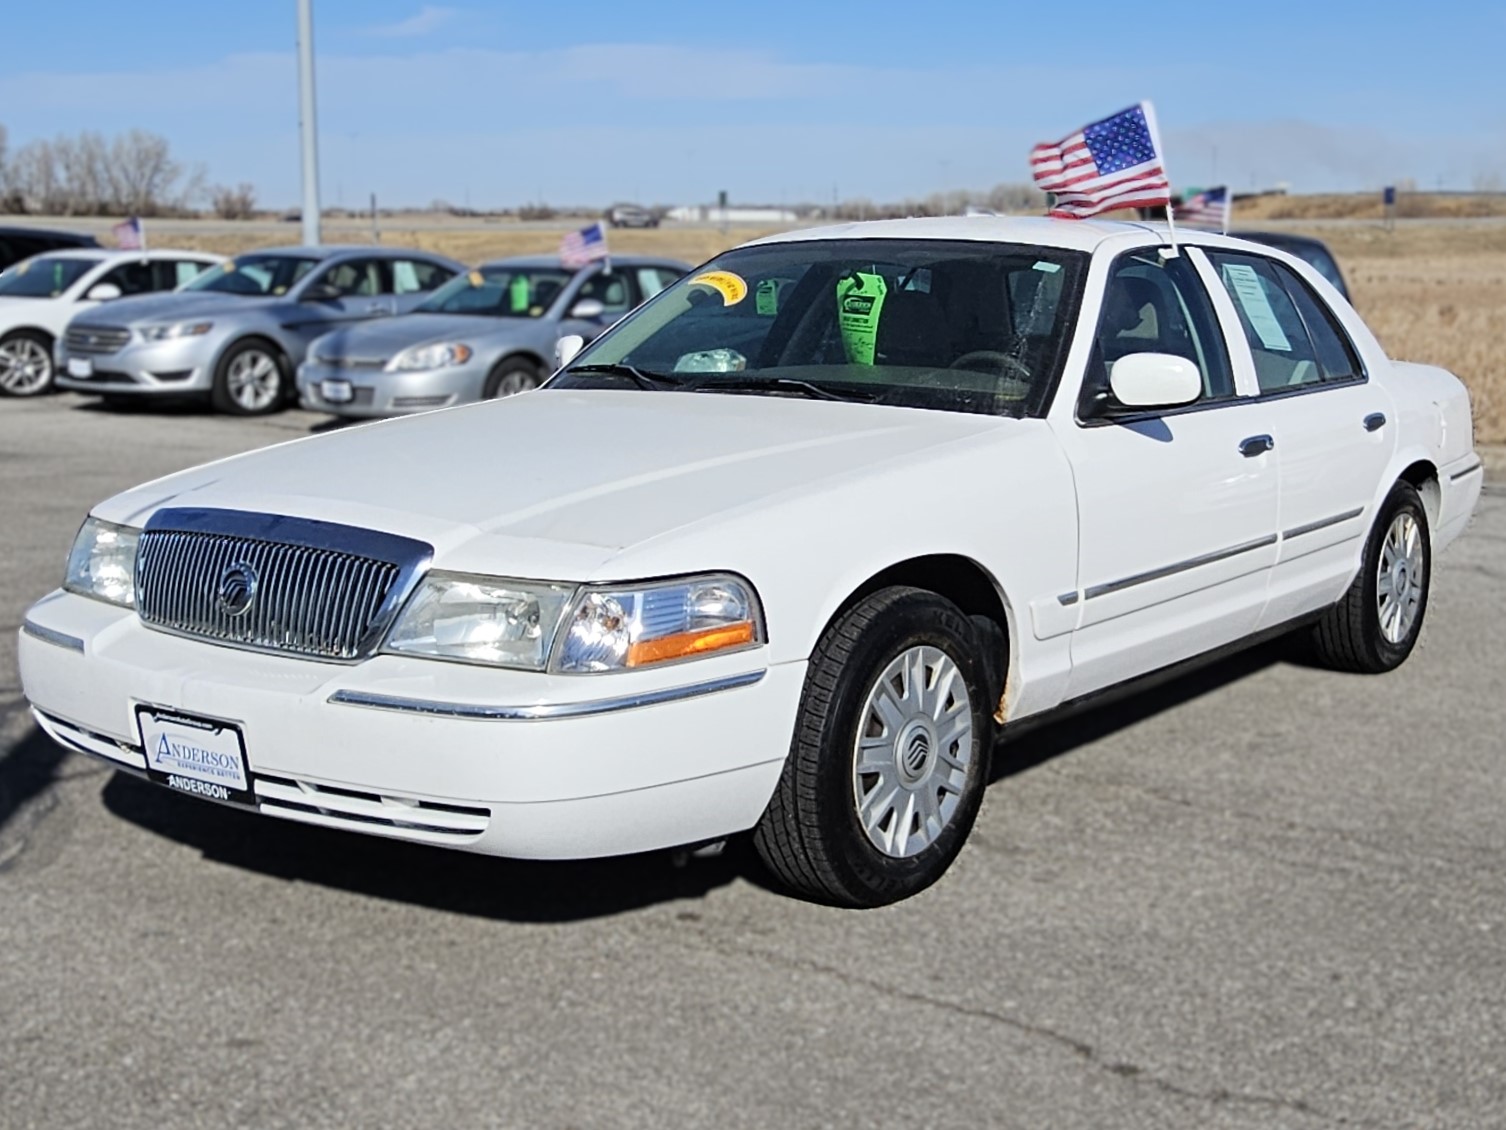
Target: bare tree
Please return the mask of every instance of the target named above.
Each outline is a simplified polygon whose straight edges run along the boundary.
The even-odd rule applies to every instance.
[[[230,220],[248,219],[252,217],[255,211],[255,187],[249,183],[243,182],[233,188],[226,186],[217,186],[210,190],[211,205],[216,215],[220,218]]]
[[[156,213],[167,200],[183,172],[182,167],[172,159],[167,141],[163,137],[140,130],[133,130],[116,138],[110,149],[110,210],[131,215],[151,215]]]

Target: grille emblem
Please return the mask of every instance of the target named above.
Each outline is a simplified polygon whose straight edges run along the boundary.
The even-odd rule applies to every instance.
[[[252,566],[243,562],[232,562],[221,571],[218,587],[218,603],[222,611],[231,616],[239,616],[248,610],[255,596],[258,582],[257,574]]]

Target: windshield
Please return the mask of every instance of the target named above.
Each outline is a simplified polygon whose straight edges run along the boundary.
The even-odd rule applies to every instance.
[[[255,297],[284,295],[317,265],[318,259],[278,254],[247,254],[227,261],[199,275],[180,289],[191,292],[199,291],[232,294]]]
[[[572,277],[570,272],[557,268],[521,268],[509,266],[485,266],[453,277],[416,308],[418,312],[426,312],[501,317],[537,318],[542,316]]]
[[[640,387],[831,397],[935,409],[1016,415],[1040,414],[1048,402],[1065,357],[1087,259],[1081,252],[990,242],[914,240],[833,240],[781,243],[734,250],[677,283],[588,349],[553,383],[566,386],[620,384],[625,373]]]
[[[0,296],[50,298],[56,297],[66,291],[86,273],[103,261],[95,258],[40,256],[17,263],[0,274]]]

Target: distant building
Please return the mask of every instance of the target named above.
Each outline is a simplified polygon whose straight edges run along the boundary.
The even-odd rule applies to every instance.
[[[724,209],[714,205],[685,205],[670,209],[666,214],[666,218],[673,221],[686,222],[735,224],[774,224],[795,222],[799,218],[794,211],[787,208],[730,206]]]

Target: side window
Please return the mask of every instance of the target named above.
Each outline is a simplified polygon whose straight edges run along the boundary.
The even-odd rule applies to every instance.
[[[1128,354],[1147,352],[1171,354],[1194,362],[1202,377],[1203,391],[1198,403],[1233,398],[1235,390],[1227,349],[1209,298],[1195,269],[1183,254],[1164,260],[1154,247],[1122,255],[1110,269],[1094,351],[1090,359],[1079,406],[1079,415],[1085,419],[1114,409],[1108,378],[1113,364]]]
[[[120,289],[122,296],[138,295],[152,292],[156,289],[153,276],[153,264],[149,261],[135,261],[121,264],[101,277],[95,285],[99,283],[111,283]]]
[[[342,297],[357,297],[374,296],[384,293],[381,264],[375,259],[353,259],[338,263],[328,269],[321,280],[338,288]]]
[[[413,259],[395,259],[390,261],[393,284],[392,292],[399,295],[432,291],[453,276],[453,272],[432,261]]]
[[[602,303],[605,314],[611,316],[624,314],[637,305],[636,287],[629,275],[620,270],[615,270],[610,273],[598,272],[585,282],[576,296],[576,301],[594,299]]]
[[[159,266],[164,270],[167,276],[163,281],[162,289],[171,290],[190,282],[213,265],[200,260],[165,260],[159,262]]]
[[[1283,264],[1272,264],[1303,321],[1314,348],[1314,353],[1324,382],[1359,380],[1363,377],[1363,371],[1352,343],[1329,309],[1295,273]]]
[[[1316,349],[1297,306],[1278,272],[1278,265],[1262,257],[1211,251],[1207,252],[1236,309],[1253,356],[1260,392],[1278,392],[1320,383],[1325,379]]]
[[[678,273],[665,268],[653,267],[642,267],[635,270],[638,286],[644,302],[653,297],[665,289],[680,277]]]

